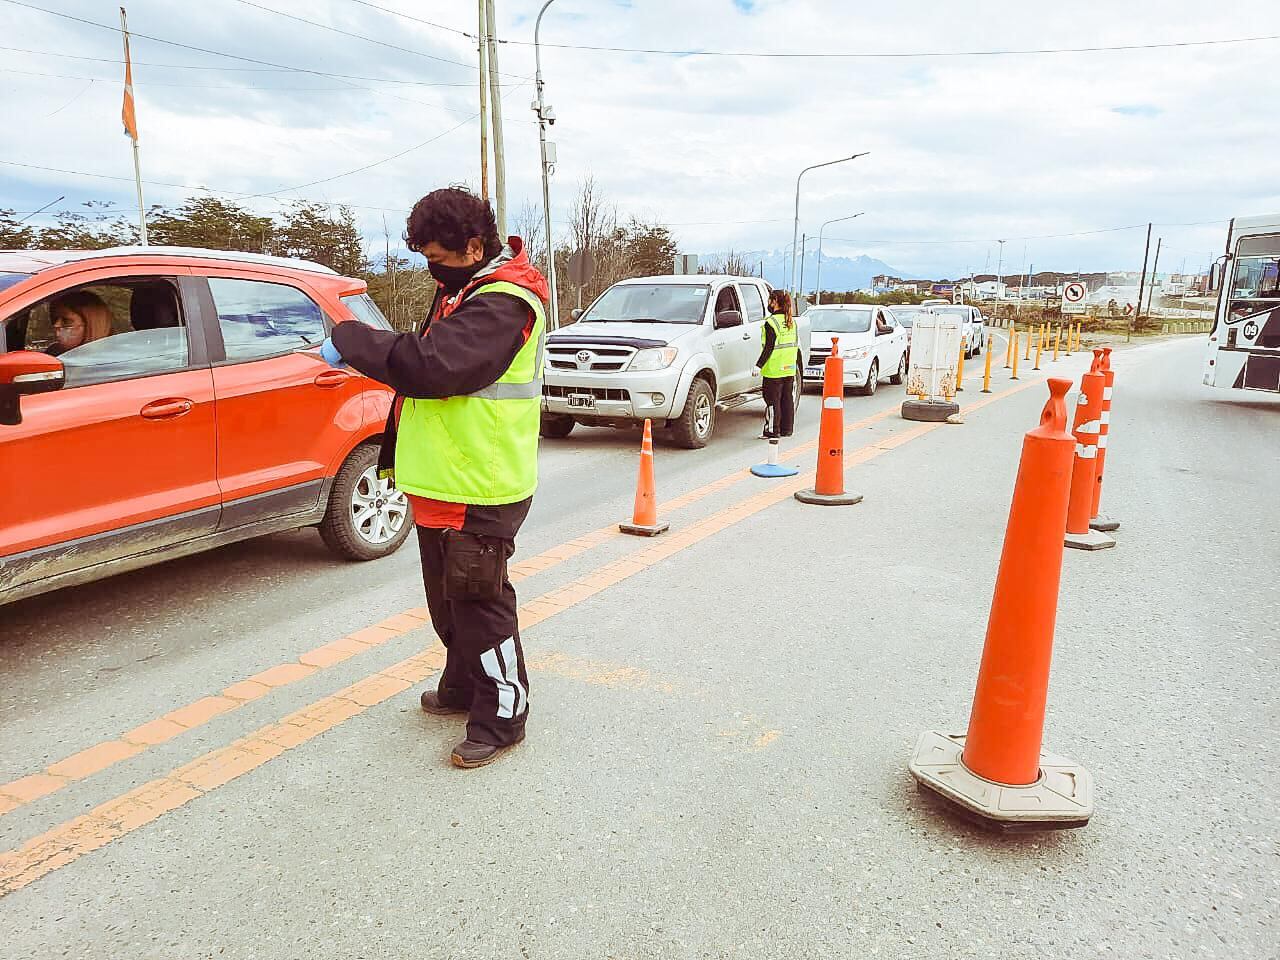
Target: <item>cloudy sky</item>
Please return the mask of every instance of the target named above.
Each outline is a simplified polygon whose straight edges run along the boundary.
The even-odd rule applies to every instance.
[[[781,249],[790,242],[796,174],[803,166],[866,150],[868,157],[806,175],[801,199],[801,228],[814,234],[823,221],[865,211],[860,218],[828,228],[830,254],[875,256],[910,274],[942,276],[995,268],[1002,237],[1004,269],[1138,269],[1146,229],[1115,229],[1155,221],[1165,244],[1161,268],[1200,267],[1220,251],[1227,217],[1280,211],[1280,144],[1277,140],[1280,40],[1096,52],[975,56],[962,53],[1236,40],[1279,32],[1272,0],[1132,0],[1127,1],[913,0],[870,5],[831,0],[556,0],[543,21],[543,64],[560,163],[553,183],[553,215],[559,222],[580,179],[591,174],[622,214],[666,221],[689,251]],[[382,249],[383,215],[394,239],[413,200],[435,186],[479,177],[474,0],[128,0],[147,201],[171,204],[204,187],[266,213],[297,197],[355,204],[371,248]],[[0,205],[27,213],[63,194],[57,210],[95,199],[134,209],[130,144],[120,130],[120,36],[116,3],[96,0],[0,0],[0,79],[6,121],[0,129]],[[537,128],[532,121],[533,21],[541,0],[498,0],[510,207],[539,202]]]

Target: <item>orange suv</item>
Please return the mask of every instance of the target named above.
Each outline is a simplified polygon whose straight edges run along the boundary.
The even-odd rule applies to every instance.
[[[410,532],[412,519],[406,497],[377,476],[378,443],[392,400],[391,390],[349,369],[330,369],[318,350],[334,323],[355,322],[390,328],[361,280],[343,277],[316,263],[268,256],[184,248],[130,247],[90,251],[0,251],[0,603],[267,533],[315,525],[330,548],[348,559],[374,559],[395,552]]]

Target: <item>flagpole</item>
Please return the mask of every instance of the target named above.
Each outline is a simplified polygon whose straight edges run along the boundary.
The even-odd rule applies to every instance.
[[[140,242],[142,246],[149,246],[146,218],[146,213],[140,169],[139,149],[135,121],[133,130],[125,129],[131,137],[135,175],[135,181],[139,211]],[[121,6],[120,15],[126,66],[126,86],[125,95],[130,105],[132,105],[133,97],[128,33],[125,8]]]

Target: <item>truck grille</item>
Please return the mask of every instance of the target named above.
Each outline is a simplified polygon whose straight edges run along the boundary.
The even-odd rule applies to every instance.
[[[571,394],[589,394],[598,400],[621,401],[630,401],[628,391],[624,389],[601,388],[595,387],[569,387],[547,384],[543,384],[543,396],[565,399]]]
[[[583,372],[616,372],[624,369],[636,352],[635,348],[626,346],[577,343],[548,343],[547,354],[550,369]],[[579,360],[579,353],[590,355],[586,360]]]

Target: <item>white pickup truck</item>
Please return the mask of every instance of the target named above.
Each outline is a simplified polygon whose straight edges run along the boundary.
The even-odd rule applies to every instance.
[[[671,275],[624,280],[607,289],[584,312],[574,311],[576,322],[547,337],[543,395],[542,436],[565,438],[577,423],[628,428],[648,418],[667,429],[674,443],[687,448],[703,448],[713,435],[717,411],[744,403],[758,395],[763,381],[753,370],[760,352],[769,286],[759,278],[704,275]],[[797,400],[802,389],[804,361],[809,357],[810,335],[808,320],[798,316],[800,358],[795,385]]]

